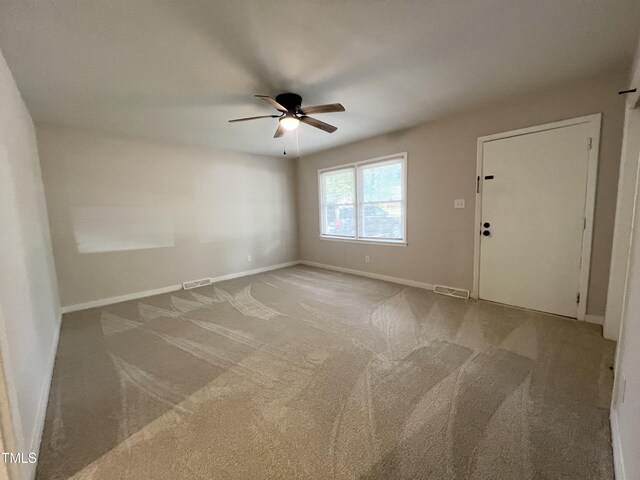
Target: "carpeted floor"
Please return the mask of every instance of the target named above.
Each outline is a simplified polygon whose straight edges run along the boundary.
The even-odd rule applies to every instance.
[[[298,266],[228,281],[195,290],[176,292],[65,315],[54,374],[38,468],[38,479],[424,479],[613,479],[613,471],[608,422],[614,343],[603,339],[598,326],[487,303],[450,298],[414,288],[308,267]]]

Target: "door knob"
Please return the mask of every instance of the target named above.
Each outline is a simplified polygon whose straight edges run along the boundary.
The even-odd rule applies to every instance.
[[[482,235],[486,237],[489,236],[491,235],[489,234],[491,234],[489,230],[484,230],[482,233]]]

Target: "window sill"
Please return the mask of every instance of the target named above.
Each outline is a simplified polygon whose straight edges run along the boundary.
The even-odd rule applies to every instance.
[[[394,240],[364,239],[355,239],[349,238],[328,236],[324,235],[320,235],[320,240],[336,241],[340,242],[373,245],[393,246],[402,247],[407,247],[407,242],[403,240]]]

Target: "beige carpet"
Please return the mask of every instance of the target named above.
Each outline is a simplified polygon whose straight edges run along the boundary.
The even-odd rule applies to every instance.
[[[453,299],[414,288],[307,267],[292,267],[189,291],[182,291],[65,315],[52,386],[38,470],[38,479],[490,479],[613,479],[608,421],[614,344],[602,338],[598,326],[481,302]]]

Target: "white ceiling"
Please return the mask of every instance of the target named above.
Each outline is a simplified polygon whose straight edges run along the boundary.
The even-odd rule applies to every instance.
[[[30,1],[0,0],[0,45],[34,119],[170,141],[272,155],[282,154],[283,140],[272,139],[277,124],[275,118],[231,125],[227,119],[273,113],[251,96],[255,94],[275,95],[289,90],[303,95],[303,105],[341,102],[348,111],[316,116],[339,127],[331,135],[302,124],[298,132],[301,155],[419,123],[437,116],[605,70],[630,65],[640,26],[640,0],[451,0],[447,1],[355,0],[206,0]],[[288,150],[295,150],[295,137],[286,136]]]

